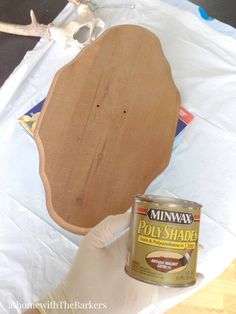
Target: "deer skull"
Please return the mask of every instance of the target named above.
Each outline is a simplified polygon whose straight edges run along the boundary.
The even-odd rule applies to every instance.
[[[95,39],[95,29],[98,28],[101,30],[104,28],[104,22],[99,18],[95,18],[92,12],[88,6],[80,3],[78,0],[68,0],[76,5],[77,13],[77,18],[66,25],[62,27],[57,26],[52,23],[48,25],[39,24],[32,9],[30,12],[31,20],[31,24],[27,25],[10,24],[8,23],[0,22],[0,31],[8,33],[26,36],[30,36],[46,38],[50,40],[54,40],[66,48],[71,47],[81,48],[85,46]]]

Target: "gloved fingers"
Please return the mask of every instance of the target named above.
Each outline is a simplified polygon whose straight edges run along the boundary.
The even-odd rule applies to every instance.
[[[128,228],[128,227],[130,223],[130,217],[131,213],[128,211],[122,214],[112,215],[107,217],[97,225],[89,231],[89,233],[85,236],[83,240],[88,243],[90,243],[93,247],[98,248],[103,248],[113,240],[113,237],[122,231]]]

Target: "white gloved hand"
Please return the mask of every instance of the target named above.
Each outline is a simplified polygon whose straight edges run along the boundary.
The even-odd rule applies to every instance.
[[[159,289],[155,286],[138,281],[130,277],[125,273],[124,268],[126,262],[128,238],[128,228],[130,220],[130,213],[126,213],[107,217],[90,231],[82,240],[76,256],[68,275],[58,287],[52,292],[47,295],[44,299],[37,302],[43,303],[64,301],[70,304],[80,303],[81,309],[48,309],[44,310],[40,309],[41,313],[47,314],[66,313],[92,313],[127,314],[137,313],[144,308],[157,301]],[[84,305],[81,303],[90,303],[91,304]],[[123,231],[122,235],[119,234]],[[101,304],[99,309],[99,303]],[[117,239],[118,234],[120,235]]]

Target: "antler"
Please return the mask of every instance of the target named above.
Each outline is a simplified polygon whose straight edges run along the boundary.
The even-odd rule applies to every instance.
[[[94,28],[97,27],[103,30],[104,22],[100,19],[94,17],[91,10],[88,6],[83,4],[80,0],[67,0],[76,6],[77,14],[76,19],[61,27],[57,26],[52,23],[47,25],[39,24],[37,20],[33,10],[30,11],[31,23],[28,25],[23,25],[0,22],[0,32],[4,32],[18,35],[40,37],[46,38],[50,40],[54,40],[59,43],[65,47],[76,47],[81,48],[88,44],[95,39]],[[78,38],[78,32],[85,27],[89,28],[88,38],[83,39]]]
[[[30,10],[31,23],[27,25],[12,24],[3,22],[0,22],[0,32],[10,33],[11,34],[27,36],[40,37],[51,39],[50,28],[50,23],[49,25],[39,24],[33,10]],[[81,3],[80,0],[69,0],[67,1],[73,4],[77,7],[79,7]]]
[[[30,10],[31,23],[27,25],[12,24],[8,23],[0,22],[0,31],[2,32],[14,34],[19,35],[29,36],[38,37],[43,37],[49,39],[51,38],[50,33],[50,26],[48,25],[39,24],[37,20],[33,10]]]

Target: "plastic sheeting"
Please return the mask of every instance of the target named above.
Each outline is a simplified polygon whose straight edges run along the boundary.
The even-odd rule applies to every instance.
[[[235,39],[236,39],[236,33],[235,29],[231,26],[223,23],[215,19],[206,21],[207,20],[202,19],[202,23],[204,23],[209,26],[222,33],[226,35],[230,36]],[[200,18],[200,14],[198,9],[199,7],[189,1],[185,0],[163,0],[164,2],[179,8],[183,10],[186,10],[192,13],[199,18]]]
[[[231,37],[221,34],[193,14],[157,0],[134,0],[128,2],[136,4],[134,9],[121,8],[117,9],[102,8],[94,12],[106,22],[106,28],[112,25],[131,23],[141,25],[151,30],[159,37],[165,54],[171,66],[173,77],[182,97],[182,104],[195,115],[195,120],[185,132],[182,141],[174,151],[169,166],[148,188],[149,193],[174,196],[196,201],[203,204],[200,241],[203,247],[203,252],[198,261],[199,280],[195,286],[181,289],[160,288],[160,302],[144,310],[145,313],[160,313],[177,303],[220,274],[236,256],[235,222],[236,218],[236,162],[236,40]],[[43,188],[38,172],[38,155],[35,143],[18,124],[17,119],[46,96],[55,72],[73,58],[79,52],[71,49],[65,50],[56,43],[41,40],[34,50],[27,53],[25,58],[0,90],[0,192],[1,196],[0,209],[0,253],[1,257],[0,276],[0,313],[20,313],[20,310],[8,309],[8,303],[15,302],[26,303],[43,296],[49,289],[57,284],[68,270],[81,238],[64,230],[54,223],[47,213]],[[69,4],[54,22],[60,24],[74,17],[73,6]],[[118,2],[110,1],[95,1],[98,5]],[[216,23],[219,29],[222,23]]]

